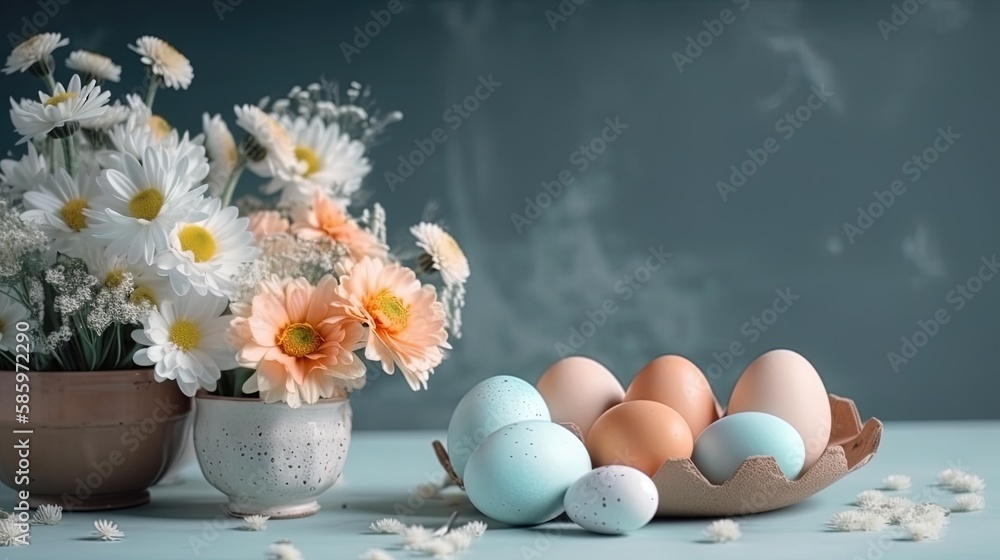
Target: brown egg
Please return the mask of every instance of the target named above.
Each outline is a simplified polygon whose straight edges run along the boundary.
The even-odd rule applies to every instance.
[[[793,426],[803,438],[806,456],[803,473],[816,463],[829,443],[831,427],[831,411],[828,394],[819,375],[812,365],[801,355],[791,350],[779,349],[767,352],[751,362],[735,385],[729,404],[727,414],[750,411],[763,412],[779,417]]]
[[[677,355],[664,355],[653,360],[642,368],[631,383],[625,396],[625,401],[642,400],[651,400],[667,405],[681,415],[688,424],[693,437],[697,438],[706,427],[720,417],[715,396],[707,379],[698,367],[688,359]]]
[[[693,448],[693,439],[690,429],[680,414],[669,407],[655,401],[637,400],[622,403],[608,410],[594,423],[586,440],[586,446],[590,454],[594,467],[616,464],[631,466],[652,477],[667,460],[673,458],[690,458]]]
[[[606,411],[623,401],[624,390],[618,380],[609,370],[599,363],[586,357],[572,356],[558,361],[545,372],[536,383],[536,387],[548,406],[553,423],[570,422],[579,427],[585,438],[593,423]]]

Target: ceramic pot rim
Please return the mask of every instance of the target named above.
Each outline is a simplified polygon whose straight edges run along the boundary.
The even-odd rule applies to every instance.
[[[195,396],[195,400],[211,400],[225,402],[240,403],[238,402],[269,406],[282,406],[294,411],[285,402],[266,403],[258,398],[235,397],[215,395],[199,390]],[[340,398],[327,398],[321,399],[313,404],[303,404],[301,408],[313,406],[336,404],[349,402],[349,397],[344,397]]]

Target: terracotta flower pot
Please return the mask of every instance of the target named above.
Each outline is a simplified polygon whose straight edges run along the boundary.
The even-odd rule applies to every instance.
[[[318,497],[334,484],[342,472],[351,439],[351,409],[348,399],[326,399],[294,409],[283,403],[267,404],[257,399],[222,397],[200,394],[196,397],[197,407],[194,436],[199,463],[208,482],[229,497],[229,511],[233,516],[265,515],[275,518],[292,518],[309,516],[319,511]]]
[[[0,481],[16,490],[30,490],[30,505],[55,504],[71,511],[101,510],[137,506],[150,502],[149,487],[158,481],[180,456],[191,419],[192,399],[183,395],[175,383],[157,383],[151,369],[101,372],[31,372],[30,377],[30,408],[28,424],[17,423],[15,416],[15,372],[0,371]],[[24,486],[23,460],[20,454],[27,454],[29,485]],[[14,434],[13,430],[32,430],[31,434]]]

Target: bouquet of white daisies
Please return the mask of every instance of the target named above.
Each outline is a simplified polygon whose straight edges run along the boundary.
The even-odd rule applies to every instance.
[[[14,369],[24,345],[29,347],[31,368],[38,371],[85,371],[154,367],[158,381],[175,380],[188,396],[201,389],[231,396],[246,396],[298,405],[345,394],[364,385],[367,368],[362,356],[391,374],[399,369],[413,389],[422,388],[449,348],[448,335],[459,337],[468,262],[455,240],[437,224],[423,222],[410,229],[416,240],[412,251],[392,252],[386,241],[385,212],[377,203],[353,216],[350,210],[371,167],[365,152],[401,114],[378,112],[367,89],[354,82],[343,92],[332,82],[294,88],[285,98],[234,107],[235,123],[243,133],[239,143],[221,115],[203,114],[201,134],[181,133],[152,108],[159,88],[186,90],[194,78],[190,61],[164,40],[145,35],[130,46],[146,69],[144,84],[114,103],[104,85],[121,79],[121,67],[103,55],[77,49],[66,58],[69,80],[58,81],[53,53],[70,42],[54,32],[31,37],[11,52],[3,72],[34,74],[45,84],[36,99],[11,100],[10,117],[24,152],[0,163],[0,369]],[[261,197],[246,197],[239,208],[230,204],[245,169],[261,178]]]

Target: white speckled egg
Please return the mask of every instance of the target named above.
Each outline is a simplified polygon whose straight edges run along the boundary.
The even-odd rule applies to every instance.
[[[464,478],[464,468],[474,450],[491,434],[502,427],[524,420],[550,421],[549,410],[543,398],[531,384],[521,379],[510,376],[496,376],[484,380],[473,387],[460,401],[453,413],[448,430],[448,452],[452,465],[459,476]]]
[[[623,534],[640,529],[652,520],[658,507],[658,491],[652,480],[642,472],[632,467],[621,465],[610,465],[595,469],[579,478],[567,491],[564,501],[566,513],[576,523],[589,531],[606,534]]]
[[[466,466],[464,483],[469,499],[479,511],[492,518],[511,525],[535,525],[552,520],[563,512],[564,496],[572,484],[591,469],[590,457],[584,445],[575,434],[564,427],[548,421],[523,421],[503,427],[487,437],[472,454]]]

